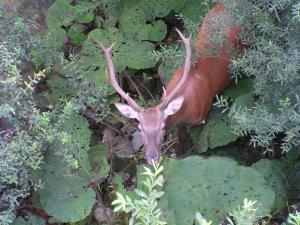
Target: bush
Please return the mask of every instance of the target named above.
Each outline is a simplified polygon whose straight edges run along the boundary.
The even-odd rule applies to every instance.
[[[5,210],[0,212],[0,220],[1,224],[7,224],[13,221],[16,207],[19,205],[19,200],[29,195],[32,191],[39,186],[32,181],[32,171],[38,169],[43,160],[42,154],[46,142],[49,138],[48,129],[49,118],[47,113],[42,113],[36,108],[36,104],[34,100],[34,86],[45,76],[43,71],[35,74],[26,74],[22,73],[23,66],[22,61],[28,60],[28,48],[34,41],[30,37],[28,24],[27,26],[20,17],[13,20],[8,20],[0,15],[1,28],[0,51],[1,60],[0,65],[0,73],[1,77],[0,84],[0,153],[1,157],[0,172],[0,189],[1,197],[0,201],[5,204]]]
[[[233,73],[237,78],[241,76],[253,78],[254,83],[253,89],[248,97],[243,99],[243,104],[237,99],[230,111],[229,115],[232,120],[232,126],[234,133],[240,136],[251,135],[251,142],[255,147],[259,146],[272,151],[276,143],[276,137],[280,137],[280,147],[283,152],[287,152],[295,146],[300,145],[300,100],[299,96],[300,84],[300,71],[299,38],[300,34],[299,23],[299,5],[298,1],[283,0],[277,1],[251,1],[229,0],[225,5],[234,16],[243,29],[241,36],[241,41],[245,44],[249,46],[241,58],[234,60],[232,64]]]

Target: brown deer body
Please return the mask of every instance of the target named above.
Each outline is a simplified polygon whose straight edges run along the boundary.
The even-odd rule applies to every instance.
[[[226,12],[221,4],[217,4],[209,13],[203,22],[198,35],[197,50],[198,54],[194,66],[191,65],[191,36],[187,39],[177,30],[184,43],[186,51],[186,57],[184,66],[179,67],[168,84],[161,102],[159,105],[145,109],[137,105],[137,103],[124,92],[117,83],[115,78],[115,74],[112,62],[111,51],[113,45],[107,49],[102,46],[108,66],[111,78],[111,82],[116,90],[128,103],[128,105],[124,104],[116,103],[116,106],[122,114],[129,118],[135,118],[140,122],[139,126],[143,139],[146,152],[146,157],[148,164],[159,159],[161,152],[161,146],[164,134],[165,126],[179,125],[179,143],[182,143],[183,135],[186,125],[193,124],[203,121],[211,108],[214,97],[226,88],[230,82],[229,66],[231,55],[230,48],[239,50],[237,38],[241,28],[235,26],[234,22],[228,13]],[[216,31],[221,30],[224,34],[223,40],[220,46],[217,46],[209,40],[214,36]],[[223,22],[222,26],[213,22],[214,18],[219,18]],[[216,49],[213,55],[205,55],[208,49]]]
[[[197,51],[200,56],[197,57],[195,64],[192,68],[189,75],[186,80],[185,83],[177,93],[176,96],[184,96],[185,100],[180,110],[176,113],[168,118],[168,124],[176,125],[185,124],[194,124],[204,120],[211,107],[212,102],[216,95],[223,91],[230,83],[230,75],[228,67],[231,61],[230,50],[229,48],[239,49],[240,47],[237,40],[237,37],[240,31],[240,28],[234,26],[234,22],[226,12],[221,4],[217,4],[210,12],[203,22],[198,36]],[[217,16],[223,18],[227,23],[222,25],[223,29],[226,29],[224,40],[221,47],[219,47],[212,55],[204,56],[207,52],[206,48],[216,48],[206,39],[214,35],[206,33],[208,32],[214,33],[214,29],[208,26],[217,26],[208,21]],[[177,70],[170,81],[166,88],[167,96],[177,85],[182,76],[183,69],[181,65]]]

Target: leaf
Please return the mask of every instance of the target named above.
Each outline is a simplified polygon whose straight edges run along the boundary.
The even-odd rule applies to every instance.
[[[105,28],[114,27],[118,21],[119,18],[122,12],[122,4],[119,4],[121,3],[116,1],[114,2],[110,2],[110,3],[103,6],[104,14],[105,14],[105,18],[99,17],[98,16],[99,20],[103,21],[103,28]],[[100,27],[99,25],[98,27]]]
[[[130,33],[140,40],[145,40],[158,41],[162,40],[165,36],[167,31],[167,25],[162,21],[157,18],[165,16],[173,9],[174,2],[169,0],[161,0],[153,1],[141,0],[134,4],[129,1],[125,2],[124,6],[124,10],[119,20],[120,24],[120,29],[125,33]]]
[[[72,0],[56,0],[50,7],[47,12],[46,17],[46,21],[49,29],[50,28],[57,28],[63,26],[70,26],[75,20],[79,23],[87,23],[91,22],[94,18],[94,14],[93,11],[97,4],[89,2],[81,1],[75,5],[76,6],[71,5]]]
[[[142,0],[136,1],[124,1],[123,6],[123,11],[121,15],[119,20],[120,24],[120,29],[125,33],[129,33],[133,35],[138,39],[141,40],[160,41],[164,39],[167,32],[167,27],[164,21],[160,19],[169,15],[173,11],[182,14],[195,22],[199,22],[205,14],[207,9],[201,4],[205,1],[201,0],[190,0],[186,1],[178,0],[158,0],[154,1]]]
[[[87,35],[84,34],[85,28],[86,27],[80,24],[75,24],[71,26],[68,31],[68,35],[72,40],[73,43],[77,45],[81,45],[87,38]]]
[[[67,225],[97,225],[97,222],[95,222],[92,216],[89,216],[84,219],[74,223],[70,223]]]
[[[285,176],[284,171],[284,164],[281,162],[276,160],[272,160],[262,159],[256,163],[251,166],[251,167],[255,169],[260,173],[261,173],[267,182],[268,186],[272,188],[276,195],[275,202],[274,206],[278,209],[282,209],[286,207],[288,202],[287,189],[286,182],[284,176]]]
[[[192,127],[190,132],[194,142],[197,146],[199,150],[197,151],[202,152],[206,151],[209,149],[213,149],[220,146],[226,145],[231,142],[237,139],[239,137],[235,135],[235,134],[231,132],[231,130],[228,117],[224,114],[220,114],[215,112],[216,113],[211,113],[207,122],[205,125]]]
[[[251,108],[253,105],[254,107],[254,99],[253,95],[249,93],[250,94],[244,94],[236,98],[234,102],[232,107],[239,108],[246,108],[244,107]]]
[[[81,1],[73,7],[73,11],[72,12],[74,19],[75,20],[80,23],[87,23],[91,22],[94,18],[94,15],[93,10],[95,9],[96,5],[93,3],[85,1]]]
[[[126,38],[120,30],[113,28],[111,28],[106,30],[102,29],[96,29],[90,32],[87,40],[83,47],[83,52],[85,59],[86,65],[96,65],[100,67],[99,70],[101,71],[105,71],[106,67],[103,54],[101,50],[94,45],[101,42],[107,49],[112,43],[115,43],[112,52],[114,65],[117,71],[121,71],[128,67],[134,69],[142,69],[154,67],[156,60],[151,58],[149,53],[154,50],[154,46],[152,43],[145,41],[138,41],[131,38]],[[105,73],[103,76],[105,77]]]
[[[99,179],[107,177],[109,175],[110,167],[108,163],[106,158],[107,156],[107,148],[106,144],[101,144],[94,146],[90,149],[89,154],[89,158],[90,164],[92,168],[92,173],[93,179]]]
[[[165,204],[163,208],[170,212],[174,210],[174,215],[176,223],[170,223],[168,220],[168,224],[188,225],[193,223],[196,210],[204,215],[207,220],[212,220],[214,225],[218,223],[225,217],[225,215],[238,205],[242,204],[244,198],[255,200],[259,202],[261,206],[257,216],[266,216],[271,210],[275,200],[275,195],[272,189],[267,185],[265,180],[262,175],[253,168],[241,166],[231,159],[222,157],[217,157],[205,158],[196,156],[192,156],[181,160],[171,160],[167,162],[165,173],[166,184],[164,188],[165,194],[161,199]]]
[[[229,98],[234,98],[234,99],[245,94],[249,94],[252,93],[253,89],[253,79],[249,78],[248,79],[244,79],[239,81],[236,83],[232,81],[232,84],[223,92],[222,96],[228,99]]]
[[[206,8],[202,3],[206,1],[202,0],[186,0],[181,2],[183,3],[181,4],[179,4],[175,9],[176,12],[182,14],[182,15],[196,23],[199,23],[206,14],[207,13],[207,9]],[[212,8],[213,4],[214,5],[213,1],[209,1],[209,8]]]
[[[136,192],[137,191],[129,191],[124,188],[123,182],[124,182],[122,177],[120,176],[115,176],[113,179],[113,181],[116,185],[116,191],[120,193],[121,196],[129,196],[132,200],[133,201],[139,199],[141,199],[140,198]],[[145,182],[145,177],[147,177],[143,174],[145,171],[145,166],[138,166],[137,171],[137,176],[136,174],[137,180],[137,182],[135,190],[143,191],[143,192],[147,193],[150,191],[144,186],[143,182]]]
[[[160,41],[161,40],[165,37],[167,31],[167,27],[165,23],[163,21],[157,20],[159,21],[154,21],[149,25],[146,20],[145,17],[144,13],[142,12],[140,8],[136,8],[130,11],[126,11],[126,14],[123,14],[120,19],[120,27],[123,32],[130,32],[134,34],[137,39],[142,40]]]
[[[25,217],[25,218],[19,217],[10,225],[46,225],[46,220],[45,222],[44,218],[36,216],[36,215],[31,214],[26,216]]]
[[[63,29],[59,27],[54,27],[56,28],[50,28],[43,31],[38,34],[40,37],[44,42],[45,47],[50,48],[58,49],[62,47],[64,43],[65,38],[67,34],[67,32]]]
[[[48,85],[50,89],[50,93],[47,93],[46,96],[47,99],[53,102],[58,102],[60,98],[61,99],[65,99],[67,98],[75,95],[74,89],[68,81],[68,80],[59,76],[55,76],[47,80],[47,85]]]
[[[291,164],[290,166],[291,162],[289,162],[289,166],[292,167],[288,170],[290,170],[288,174],[289,194],[289,198],[292,199],[300,199],[300,162],[295,162],[292,166]]]
[[[72,5],[70,4],[71,0],[56,0],[49,8],[47,11],[46,18],[46,20],[48,28],[58,28],[62,26],[63,25],[69,25],[71,21],[64,21],[67,16],[71,14],[72,9]]]
[[[32,206],[37,209],[43,209],[43,208],[40,202],[40,197],[38,192],[36,191],[34,192],[33,193],[30,199],[32,203]]]
[[[57,153],[65,151],[66,146],[65,146],[58,143],[48,150],[45,156],[45,163],[41,170],[37,172],[35,179],[41,179],[44,185],[43,188],[38,191],[40,195],[40,200],[46,212],[61,222],[76,222],[83,219],[89,215],[93,206],[96,201],[95,197],[95,193],[88,185],[90,181],[89,172],[91,169],[88,160],[88,154],[90,138],[91,133],[88,127],[87,121],[82,117],[78,115],[72,115],[65,123],[63,129],[71,135],[74,142],[68,151],[70,152],[79,163],[79,170],[74,171],[70,168],[68,163],[62,160],[62,157]]]

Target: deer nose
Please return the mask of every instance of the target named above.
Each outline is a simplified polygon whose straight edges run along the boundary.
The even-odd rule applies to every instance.
[[[146,159],[148,164],[152,164],[153,162],[157,162],[159,160],[160,156],[160,154],[155,153],[157,152],[152,152],[151,154],[147,154],[146,157]]]

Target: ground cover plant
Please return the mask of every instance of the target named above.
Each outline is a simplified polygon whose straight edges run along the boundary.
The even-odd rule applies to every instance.
[[[231,68],[233,79],[231,86],[215,99],[215,104],[204,124],[189,127],[187,153],[183,159],[174,159],[176,130],[169,129],[163,144],[163,160],[158,164],[145,166],[142,142],[134,121],[125,119],[116,110],[113,103],[121,100],[109,83],[106,73],[106,65],[99,43],[109,46],[114,41],[113,59],[122,87],[143,106],[151,106],[158,102],[162,93],[162,85],[166,83],[184,59],[184,53],[174,28],[178,28],[186,34],[193,32],[195,40],[199,25],[215,1],[199,0],[123,0],[60,0],[38,2],[32,1],[3,1],[0,8],[0,159],[0,224],[70,224],[74,225],[113,224],[244,224],[299,224],[300,199],[300,96],[300,50],[300,4],[295,0],[276,0],[256,1],[230,0],[223,1],[225,7],[243,29],[239,40],[248,47],[243,54],[232,59]],[[37,4],[42,4],[45,8],[36,20],[30,16]]]

